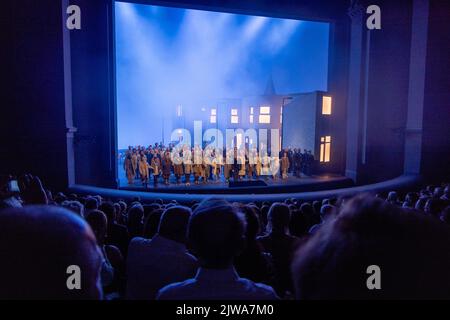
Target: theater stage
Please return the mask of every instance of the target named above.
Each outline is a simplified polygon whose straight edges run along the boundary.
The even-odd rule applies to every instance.
[[[205,184],[201,182],[197,185],[193,183],[193,177],[191,176],[191,185],[186,187],[183,176],[182,183],[177,185],[175,177],[171,174],[170,185],[165,185],[161,182],[155,187],[152,180],[145,189],[140,180],[136,179],[134,185],[128,185],[124,172],[119,172],[119,189],[123,190],[138,191],[143,191],[160,193],[197,194],[256,194],[285,193],[319,191],[323,190],[344,188],[353,186],[353,181],[346,177],[333,174],[327,174],[307,176],[303,175],[302,177],[298,178],[291,175],[286,179],[282,180],[281,178],[274,179],[270,178],[254,180],[244,179],[233,185],[233,180],[229,185],[222,177],[221,180],[215,181],[210,180]]]

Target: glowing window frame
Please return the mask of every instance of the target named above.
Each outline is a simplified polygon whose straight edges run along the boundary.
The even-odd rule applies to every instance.
[[[210,115],[210,123],[217,123],[217,109],[215,108],[211,108]]]
[[[264,124],[270,124],[271,122],[271,112],[270,114],[271,107],[269,106],[260,106],[259,123]]]
[[[239,122],[238,109],[236,108],[232,108],[231,111],[231,123],[234,124],[238,124]]]
[[[332,113],[332,97],[330,96],[323,96],[322,99],[322,115],[331,115]]]
[[[331,152],[331,136],[324,136],[320,138],[320,162],[327,163],[325,162],[330,162]]]

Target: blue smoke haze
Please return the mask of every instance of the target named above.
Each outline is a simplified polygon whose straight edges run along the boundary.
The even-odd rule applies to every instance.
[[[184,113],[195,112],[202,107],[212,107],[219,98],[240,98],[246,96],[262,94],[271,74],[278,94],[327,90],[329,24],[325,23],[244,15],[116,2],[115,13],[118,128],[118,148],[125,148],[129,145],[147,145],[162,140],[163,117],[166,127],[175,115],[176,106],[182,104]],[[166,128],[166,140],[170,134]]]

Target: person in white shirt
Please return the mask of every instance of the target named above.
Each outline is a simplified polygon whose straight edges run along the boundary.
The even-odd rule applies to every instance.
[[[274,300],[279,298],[271,287],[260,283],[256,283],[247,279],[239,277],[233,265],[233,260],[243,248],[245,241],[245,220],[242,214],[237,209],[224,200],[210,199],[202,202],[195,210],[189,222],[188,233],[188,239],[190,247],[199,260],[200,266],[195,277],[185,281],[171,284],[161,289],[156,299],[163,300]]]
[[[180,206],[174,206],[167,209],[162,215],[157,234],[150,240],[140,237],[133,238],[129,245],[127,263],[127,276],[126,299],[135,300],[149,300],[154,299],[159,289],[168,284],[190,278],[194,275],[198,266],[197,259],[188,253],[185,245],[187,225],[192,212],[189,208]]]

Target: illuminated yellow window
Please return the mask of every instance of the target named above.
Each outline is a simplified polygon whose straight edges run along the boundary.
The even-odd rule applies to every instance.
[[[232,109],[231,110],[231,123],[235,124],[239,123],[238,110],[234,108]]]
[[[331,112],[332,105],[332,97],[328,96],[323,96],[322,107],[322,114],[325,115],[331,115],[332,111]]]
[[[325,137],[321,137],[320,144],[320,162],[330,162],[331,144],[331,136],[323,136]]]
[[[250,113],[249,122],[252,123],[254,122],[254,108],[252,107],[250,107]]]
[[[260,108],[259,123],[270,123],[271,119],[270,114],[270,106],[261,106]]]
[[[210,119],[210,123],[216,123],[217,121],[217,112],[215,108],[212,108],[211,111]]]

